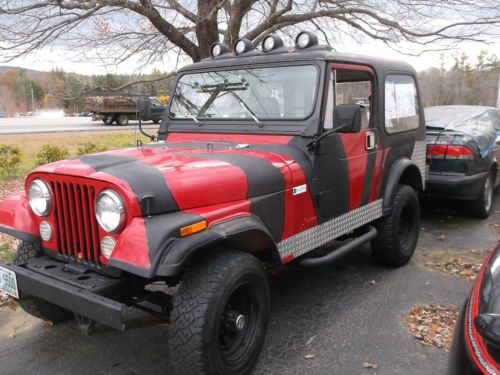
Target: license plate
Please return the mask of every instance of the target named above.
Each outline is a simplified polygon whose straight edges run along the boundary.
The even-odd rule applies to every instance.
[[[0,291],[5,293],[18,299],[19,295],[17,284],[16,274],[12,271],[3,267],[0,267]]]

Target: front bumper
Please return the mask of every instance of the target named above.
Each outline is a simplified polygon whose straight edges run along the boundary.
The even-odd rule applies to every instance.
[[[479,195],[489,172],[485,172],[469,176],[463,175],[446,175],[429,173],[426,182],[426,193],[431,196],[438,197],[458,199],[469,200],[475,200]]]
[[[70,271],[65,264],[45,256],[38,258],[34,258],[24,265],[5,264],[0,262],[0,266],[15,272],[19,291],[21,299],[31,296],[40,298],[107,326],[119,330],[125,330],[127,318],[131,310],[127,305],[109,297],[127,289],[130,280],[126,278],[116,279],[90,272],[84,272],[80,273],[76,270]]]

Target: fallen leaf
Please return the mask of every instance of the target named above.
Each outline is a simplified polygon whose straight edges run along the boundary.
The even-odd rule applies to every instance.
[[[315,355],[313,354],[306,354],[305,357],[305,359],[311,359],[315,358]]]
[[[437,239],[438,240],[440,241],[444,241],[446,238],[447,237],[443,234],[442,234],[438,236]]]
[[[371,363],[365,362],[361,364],[362,367],[367,368],[377,369],[378,368],[378,364],[376,363]]]

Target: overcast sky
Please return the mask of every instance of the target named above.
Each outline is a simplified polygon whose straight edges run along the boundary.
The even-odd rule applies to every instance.
[[[133,62],[125,63],[119,66],[110,66],[106,67],[94,62],[88,62],[74,61],[68,56],[68,51],[56,50],[51,50],[47,48],[27,57],[21,58],[9,63],[0,64],[44,71],[49,71],[56,67],[68,72],[74,72],[84,74],[129,73],[149,73],[152,69],[157,68],[162,71],[169,71],[174,69],[174,64],[167,59],[163,62],[137,71],[137,65]],[[399,53],[388,47],[381,42],[375,41],[366,42],[362,44],[355,44],[334,46],[337,51],[363,54],[387,57],[398,59],[404,59],[410,63],[419,71],[434,67],[440,66],[441,55],[447,67],[452,66],[454,56],[460,55],[464,52],[470,57],[473,62],[482,49],[492,53],[498,53],[500,50],[500,40],[495,43],[488,45],[477,43],[465,43],[461,45],[456,49],[450,50],[443,52],[429,52],[425,53],[421,56],[410,56]],[[406,45],[404,49],[408,49]]]

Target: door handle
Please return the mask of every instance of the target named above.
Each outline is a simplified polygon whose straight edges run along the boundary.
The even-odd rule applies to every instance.
[[[366,135],[366,141],[365,146],[366,150],[371,150],[376,148],[375,138],[375,134],[372,132],[367,132]]]

